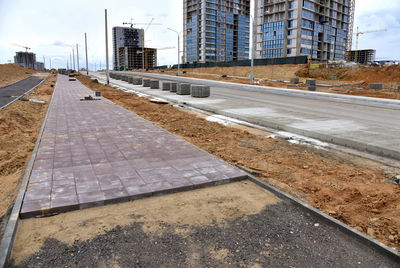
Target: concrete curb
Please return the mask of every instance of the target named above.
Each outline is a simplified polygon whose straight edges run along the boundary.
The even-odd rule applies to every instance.
[[[45,80],[46,79],[42,79],[40,83],[35,86],[20,96],[10,102],[6,104],[1,107],[0,106],[0,110],[7,107],[8,106],[15,102],[23,97],[28,94],[42,84]],[[19,81],[25,80],[23,79]]]
[[[367,244],[388,257],[400,263],[400,252],[398,252],[378,241],[351,227],[328,215],[309,205],[290,195],[285,193],[278,189],[260,180],[249,174],[248,175],[249,180],[261,187],[273,193],[273,194],[287,202],[294,204],[307,212],[309,212],[316,216],[326,223],[330,224],[332,226],[336,227],[347,234],[363,243]],[[246,172],[246,170],[242,169]]]
[[[6,267],[8,263],[11,254],[15,236],[19,221],[19,216],[22,205],[23,200],[28,183],[28,179],[30,175],[41,139],[47,120],[49,112],[53,99],[53,94],[50,102],[44,119],[33,150],[30,159],[26,168],[19,192],[16,199],[5,231],[1,242],[0,249],[0,267]],[[54,89],[55,90],[57,85],[57,81]],[[38,86],[44,81],[43,80]]]
[[[212,87],[226,87],[234,89],[266,93],[287,96],[321,100],[355,105],[400,110],[400,100],[366,97],[320,92],[314,92],[281,88],[261,86],[257,86],[242,84],[202,79],[164,75],[148,73],[122,72],[121,73],[153,78],[184,83],[199,84],[203,84]]]

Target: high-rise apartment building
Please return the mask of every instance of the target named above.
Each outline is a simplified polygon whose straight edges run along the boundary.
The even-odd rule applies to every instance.
[[[126,50],[122,48],[131,47],[140,48],[143,46],[144,30],[130,27],[112,27],[113,43],[113,64],[114,70],[116,70],[123,65],[120,60],[120,53],[121,49]]]
[[[250,0],[183,0],[183,22],[184,62],[192,63],[193,62],[209,62],[232,61],[245,59],[249,59],[249,43],[250,21]]]
[[[255,0],[255,7],[256,41],[255,58],[269,58],[286,57],[306,55],[315,60],[341,60],[345,59],[346,51],[350,51],[353,31],[354,5],[354,0]]]

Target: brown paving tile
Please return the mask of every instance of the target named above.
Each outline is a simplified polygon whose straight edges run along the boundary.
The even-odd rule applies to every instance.
[[[244,177],[244,173],[219,159],[203,151],[132,113],[104,99],[94,102],[83,102],[78,99],[92,92],[79,83],[70,83],[66,77],[60,75],[50,108],[44,132],[34,164],[20,216],[30,217],[44,213],[60,212],[135,199],[182,189],[187,189],[227,182]]]

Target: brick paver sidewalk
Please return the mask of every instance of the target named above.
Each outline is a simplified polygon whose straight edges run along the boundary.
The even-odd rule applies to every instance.
[[[81,101],[84,97],[95,93],[76,81],[68,81],[68,77],[59,75],[48,117],[21,210],[21,217],[30,217],[43,214],[67,211],[118,202],[132,200],[159,193],[191,189],[197,187],[224,183],[245,178],[245,173],[174,135],[158,127],[129,111],[103,98],[93,101]]]

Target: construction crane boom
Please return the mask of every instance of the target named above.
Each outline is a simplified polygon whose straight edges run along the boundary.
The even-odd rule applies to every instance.
[[[130,22],[123,22],[123,25],[130,25],[131,28],[133,28],[133,25],[146,25],[150,26],[149,23],[133,23],[133,19],[131,19]],[[152,23],[150,22],[151,25],[163,25],[159,23]],[[153,17],[152,22],[154,19]]]
[[[359,28],[357,25],[357,32],[353,34],[356,35],[356,50],[358,50],[359,38],[360,35],[369,33],[382,32],[386,32],[387,30],[388,29],[384,29],[370,30],[361,32],[360,33]]]

